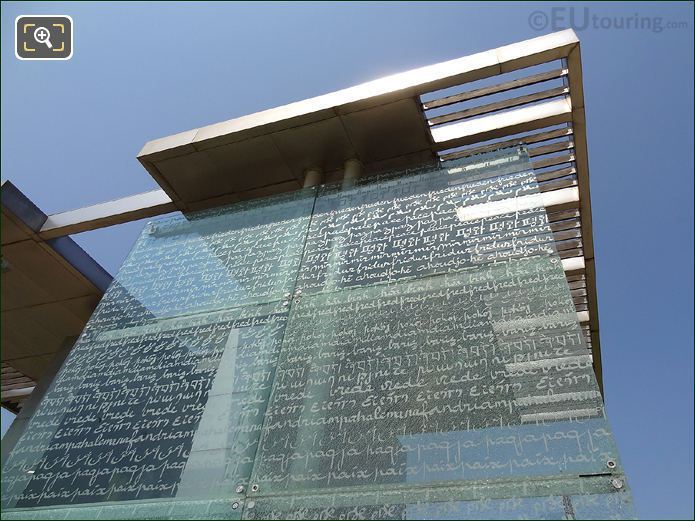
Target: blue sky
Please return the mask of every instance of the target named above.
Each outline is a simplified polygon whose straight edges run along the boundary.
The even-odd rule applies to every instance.
[[[447,3],[367,4],[158,4],[22,3],[2,2],[2,177],[11,180],[47,214],[156,188],[156,184],[136,160],[136,154],[148,140],[335,90],[393,73],[477,52],[550,32],[552,27],[536,30],[531,23],[543,25],[544,16],[570,19],[568,4],[469,4]],[[585,6],[597,22],[578,31],[582,47],[606,405],[641,518],[693,518],[693,3],[573,4],[575,22],[582,24]],[[73,59],[63,62],[20,62],[13,55],[14,19],[19,14],[70,14],[74,20],[75,48]],[[142,222],[81,234],[74,237],[98,262],[115,274],[142,227]],[[614,28],[616,20],[636,17],[661,21],[662,30]],[[687,28],[667,27],[668,22],[687,23]],[[3,434],[10,416],[3,410]]]

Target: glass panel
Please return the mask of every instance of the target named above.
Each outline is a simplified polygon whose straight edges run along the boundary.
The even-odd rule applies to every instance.
[[[635,519],[630,492],[624,489],[616,490],[609,476],[593,476],[581,480],[564,478],[548,480],[530,480],[526,482],[474,482],[462,486],[367,488],[347,492],[337,491],[321,494],[305,494],[257,497],[246,501],[242,519],[376,519],[397,520],[420,519],[452,520],[461,519],[483,520],[516,519]]]
[[[607,474],[618,461],[593,371],[591,353],[586,347],[537,183],[524,148],[515,148],[391,179],[369,181],[351,188],[325,187],[318,195],[298,279],[302,297],[292,308],[251,480],[261,503],[265,494],[291,497],[295,508],[313,508],[314,503],[301,504],[302,494],[358,494],[365,483],[384,492],[402,486],[471,486],[479,480],[513,479],[519,497],[527,497],[524,487],[529,479],[575,476],[579,488],[580,475]]]
[[[367,178],[358,186],[343,190],[340,185],[325,186],[319,193],[309,230],[306,249],[297,285],[305,294],[401,280],[458,271],[502,256],[527,255],[540,248],[537,243],[547,243],[552,240],[530,163],[522,150],[511,153],[493,153],[480,163],[453,163],[447,168],[435,167],[413,171],[403,177]],[[491,215],[485,219],[476,218],[476,212]],[[510,218],[509,211],[518,211],[520,215]]]
[[[109,517],[146,515],[155,517],[232,516],[230,499],[244,496],[235,489],[247,485],[287,319],[288,307],[284,294],[293,289],[315,196],[312,190],[203,213],[163,219],[147,226],[64,364],[3,468],[3,509],[109,502],[87,511]],[[80,510],[70,509],[67,517],[79,515]],[[175,502],[151,502],[162,497]]]
[[[548,286],[562,282],[552,278],[553,264],[532,258],[513,260],[459,273],[303,297],[300,304],[293,307],[276,376],[253,479],[262,489],[273,491],[350,486],[362,483],[385,484],[604,472],[608,461],[617,457],[596,387],[591,361],[576,323],[576,314],[547,314],[542,305],[554,296],[551,286],[532,301],[539,279]],[[529,286],[527,298],[533,305],[519,305],[513,290]]]
[[[367,178],[351,186],[332,185],[188,216],[159,220],[147,226],[3,468],[3,516],[46,518],[385,518],[554,518],[632,517],[631,501],[593,372],[591,352],[587,348],[543,204],[543,197],[523,146],[451,163]]]
[[[139,325],[166,318],[279,300],[293,288],[315,197],[315,190],[304,190],[257,201],[251,201],[187,216],[177,216],[152,222],[145,229],[126,260],[88,325],[88,330]]]

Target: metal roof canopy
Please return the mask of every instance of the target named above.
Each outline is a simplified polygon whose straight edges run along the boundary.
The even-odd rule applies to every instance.
[[[63,346],[67,338],[78,336],[81,332],[111,280],[111,276],[69,237],[44,240],[37,233],[48,217],[11,183],[5,180],[1,190],[2,212],[1,230],[2,238],[2,378],[2,405],[16,413],[36,386],[56,354]]]
[[[416,164],[435,159],[438,151],[460,145],[474,143],[509,134],[509,122],[491,126],[477,124],[466,128],[451,128],[446,132],[431,132],[423,115],[419,95],[554,60],[576,56],[573,83],[581,85],[578,40],[573,31],[566,30],[488,51],[390,76],[350,88],[148,142],[139,153],[138,159],[182,212],[301,188],[305,169],[321,167],[329,180],[340,174],[345,159],[356,158],[363,163],[367,174]],[[514,124],[517,132],[571,120],[571,105],[562,101],[541,110],[535,107]],[[581,87],[573,91],[572,103],[575,109],[584,108]]]
[[[358,159],[364,166],[364,175],[392,169],[410,167],[430,161],[466,156],[522,142],[534,146],[529,148],[556,242],[585,337],[593,355],[595,371],[602,388],[599,335],[581,61],[579,40],[573,30],[565,30],[484,52],[398,74],[339,91],[151,141],[139,152],[138,159],[163,189],[49,216],[37,234],[44,239],[100,228],[178,210],[186,212],[298,189],[302,186],[306,169],[322,169],[325,182],[341,180],[346,159]],[[438,91],[458,88],[469,90],[423,102]],[[502,83],[480,87],[465,84],[498,78]],[[555,82],[555,88],[527,93],[528,89]],[[560,63],[556,69],[538,72],[531,69]],[[471,100],[484,104],[456,111]],[[516,93],[524,95],[500,100],[500,96]]]

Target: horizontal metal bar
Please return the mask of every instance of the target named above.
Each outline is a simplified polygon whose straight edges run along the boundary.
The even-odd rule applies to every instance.
[[[532,163],[534,170],[538,170],[539,169],[571,162],[574,161],[575,157],[573,153],[568,153],[539,160]]]
[[[577,272],[581,271],[585,269],[585,259],[580,255],[576,255],[573,257],[567,256],[562,259],[563,270],[566,272]]]
[[[568,259],[574,257],[584,257],[584,252],[582,248],[575,248],[577,249],[558,250],[558,253],[561,259]],[[570,271],[569,269],[564,271]]]
[[[161,189],[134,195],[115,200],[57,214],[49,216],[39,232],[40,238],[47,239],[96,229],[172,212],[177,210],[174,204],[166,193]]]
[[[575,218],[580,217],[580,212],[576,209],[565,209],[567,210],[553,211],[548,210],[548,221],[552,222]]]
[[[566,76],[568,73],[568,69],[559,69],[541,73],[482,88],[475,89],[465,92],[422,103],[423,110],[428,110],[483,97],[489,95],[504,92],[518,88],[532,85]]]
[[[549,222],[550,229],[555,232],[572,229],[580,228],[581,224],[580,220],[577,218],[572,219]]]
[[[3,386],[11,384],[30,382],[34,381],[29,377],[25,376],[23,376],[10,378],[5,375],[3,375],[1,381],[1,385]]]
[[[535,157],[540,156],[571,149],[575,146],[572,140],[568,140],[543,146],[528,149],[529,157]]]
[[[3,382],[1,389],[2,392],[9,390],[23,388],[32,387],[36,386],[36,383],[30,380],[27,382],[23,382],[10,384],[6,384]]]
[[[441,160],[443,161],[467,157],[478,154],[497,150],[501,148],[506,148],[521,144],[529,144],[547,141],[548,140],[571,135],[574,131],[569,127],[541,132],[518,137],[507,140],[480,146],[470,148],[441,155]]]
[[[559,87],[518,97],[466,109],[449,114],[434,117],[428,120],[429,126],[434,126],[470,118],[476,116],[487,114],[509,108],[517,107],[529,104],[537,101],[541,101],[565,95],[570,91],[567,87]]]
[[[539,190],[542,192],[547,192],[562,189],[568,188],[574,186],[578,186],[577,178],[572,178],[564,177],[566,178],[557,179],[541,183],[539,183]]]
[[[560,251],[577,249],[581,248],[582,244],[581,239],[575,239],[571,239],[559,241],[555,243],[556,250]]]
[[[0,392],[0,401],[4,401],[8,399],[22,397],[27,396],[31,394],[35,387],[31,386],[33,387],[11,390],[4,392]]]
[[[573,165],[569,167],[561,168],[556,170],[546,171],[536,174],[536,178],[538,182],[542,182],[551,180],[563,177],[570,175],[576,174],[576,169]]]
[[[501,113],[497,113],[474,119],[468,119],[447,125],[430,129],[435,147],[438,151],[504,137],[525,132],[542,129],[549,126],[570,122],[572,118],[572,106],[568,96],[562,98],[514,109]]]
[[[566,230],[555,232],[554,231],[553,235],[556,241],[561,241],[576,238],[581,238],[581,230],[579,227],[574,229]]]

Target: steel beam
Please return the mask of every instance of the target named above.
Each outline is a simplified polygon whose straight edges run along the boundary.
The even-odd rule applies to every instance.
[[[38,233],[41,238],[48,239],[110,226],[159,215],[176,211],[176,207],[166,193],[161,189],[134,195],[111,201],[56,214],[50,215]]]

